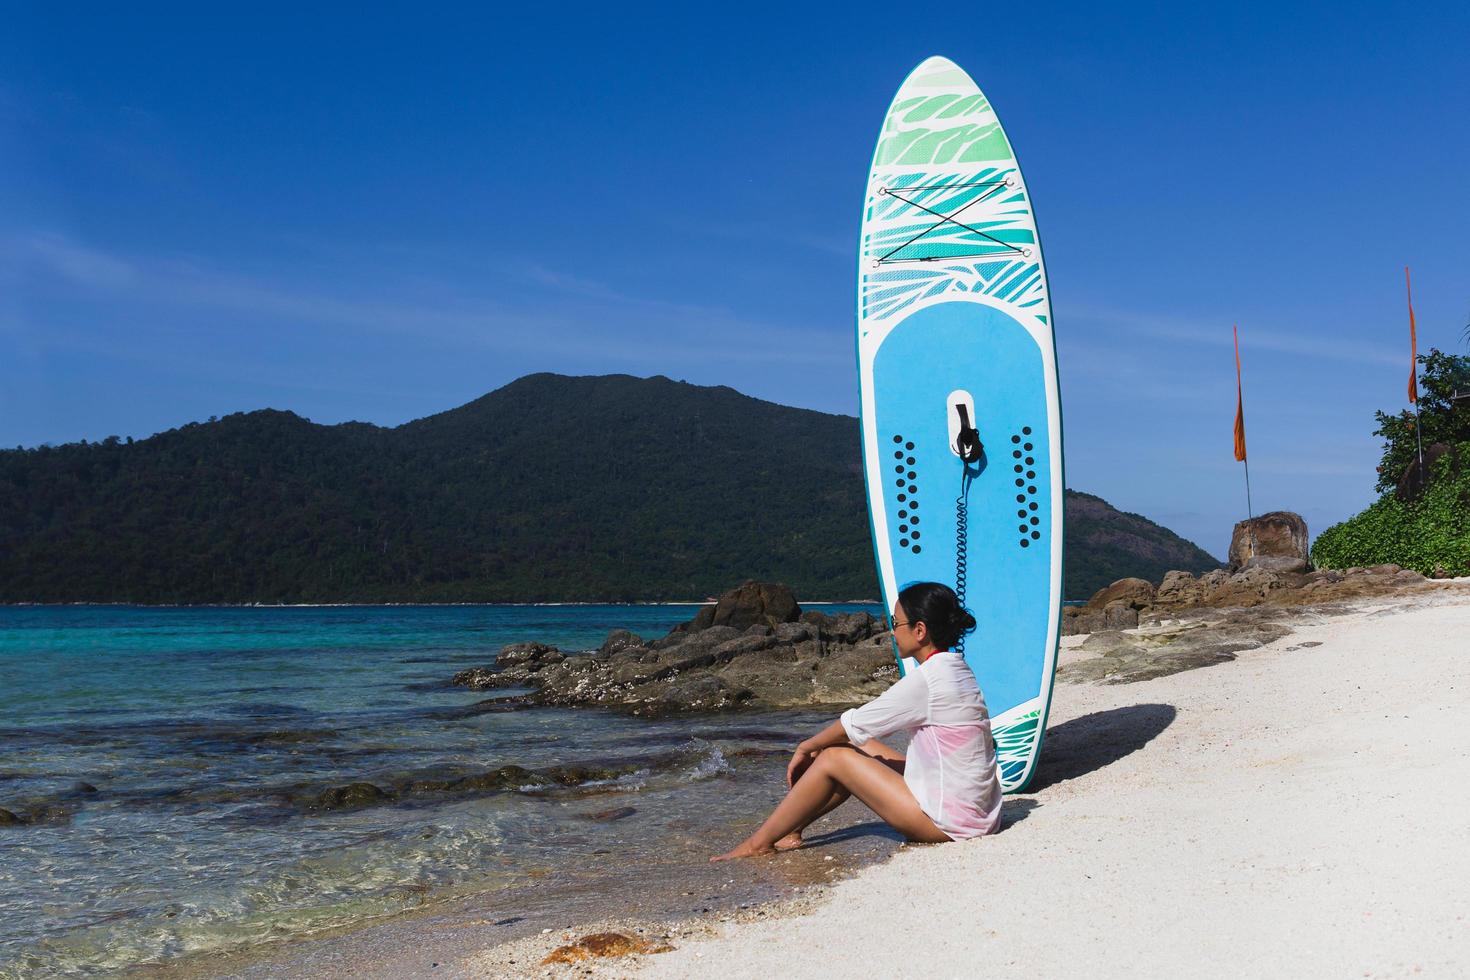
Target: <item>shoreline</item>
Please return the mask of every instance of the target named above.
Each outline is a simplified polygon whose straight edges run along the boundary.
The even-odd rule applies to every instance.
[[[163,964],[133,966],[124,975],[144,977],[265,976],[499,976],[513,957],[521,974],[553,948],[609,927],[676,946],[675,952],[646,958],[609,960],[594,967],[621,976],[638,967],[662,971],[685,945],[700,949],[749,923],[798,922],[793,916],[822,915],[853,874],[862,879],[909,865],[934,848],[909,848],[884,837],[867,809],[852,804],[817,826],[816,846],[776,858],[709,869],[701,863],[723,838],[722,819],[734,840],[765,815],[764,805],[745,793],[737,814],[699,825],[697,841],[683,840],[684,853],[672,862],[658,854],[656,874],[591,855],[617,854],[621,831],[596,831],[587,847],[603,842],[614,850],[573,851],[577,861],[608,864],[589,905],[585,874],[539,879],[535,869],[509,885],[493,876],[418,895],[418,907],[351,922],[314,934],[227,952],[200,952]],[[1059,659],[1058,703],[1076,702],[1052,718],[1038,788],[1008,801],[1004,833],[987,840],[938,849],[957,857],[1030,835],[1034,827],[1011,829],[1057,801],[1048,796],[1099,771],[1113,773],[1136,763],[1159,737],[1178,727],[1178,718],[1161,714],[1159,704],[1134,704],[1160,685],[1210,702],[1207,678],[1224,677],[1247,666],[1259,672],[1285,653],[1288,659],[1324,654],[1322,641],[1301,642],[1301,633],[1342,632],[1349,639],[1378,622],[1391,629],[1389,648],[1417,635],[1401,616],[1465,607],[1465,632],[1470,634],[1470,578],[1391,596],[1347,599],[1322,605],[1254,610],[1289,628],[1270,642],[1243,648],[1238,658],[1202,662],[1162,676],[1112,675],[1077,668],[1125,662],[1137,652],[1118,648],[1115,638],[1156,639],[1164,632],[1196,638],[1211,631],[1198,622],[1174,620],[1137,629],[1063,637]],[[746,759],[741,780],[746,786],[759,767],[780,768],[771,760]],[[1361,667],[1373,668],[1394,657],[1355,649]],[[703,882],[686,889],[685,872],[708,872]],[[679,877],[678,885],[659,894],[659,875]],[[1090,713],[1082,709],[1114,702],[1130,709],[1120,716],[1116,707]],[[1196,671],[1212,664],[1219,668],[1197,678]],[[1232,610],[1208,609],[1204,615],[1232,614]],[[1057,840],[1068,844],[1064,827]]]
[[[717,838],[706,835],[694,844],[682,878],[661,878],[631,895],[625,880],[635,869],[614,866],[594,887],[594,896],[621,903],[603,916],[565,911],[570,907],[586,909],[588,896],[577,886],[532,874],[516,886],[495,890],[488,879],[426,897],[419,907],[325,929],[321,932],[233,950],[187,954],[164,963],[142,964],[123,969],[120,976],[152,980],[194,980],[225,977],[258,980],[280,977],[378,977],[389,978],[470,976],[455,966],[464,951],[511,946],[531,948],[552,939],[569,941],[594,926],[656,936],[690,922],[731,921],[736,917],[768,914],[768,908],[808,907],[832,885],[885,860],[908,846],[863,808],[850,808],[810,837],[820,845],[791,853],[783,863],[739,868],[708,864],[712,840],[732,842],[765,816],[765,810],[731,815]],[[595,852],[585,856],[584,866],[598,861]]]
[[[1378,976],[1465,965],[1470,938],[1448,890],[1433,895],[1438,914],[1409,914],[1421,883],[1395,872],[1406,846],[1422,859],[1442,852],[1454,827],[1443,818],[1470,805],[1470,780],[1443,737],[1432,744],[1443,751],[1419,763],[1438,774],[1438,820],[1415,821],[1420,838],[1402,842],[1374,821],[1358,827],[1354,784],[1340,782],[1355,753],[1373,752],[1381,740],[1355,724],[1392,710],[1423,711],[1424,694],[1451,694],[1452,703],[1435,705],[1439,718],[1470,706],[1470,684],[1437,685],[1438,673],[1395,675],[1389,645],[1413,646],[1427,668],[1470,674],[1470,653],[1459,650],[1470,627],[1470,593],[1454,591],[1340,602],[1291,610],[1290,633],[1229,662],[1129,684],[1060,684],[1039,785],[1007,801],[1006,828],[992,838],[943,847],[907,847],[835,884],[750,907],[671,920],[618,915],[483,948],[432,968],[433,976],[512,976],[535,969],[552,976],[704,976],[713,962],[731,976],[810,975],[887,970],[894,976],[915,975],[911,959],[919,946],[948,960],[948,968],[927,961],[924,973],[961,971],[987,948],[1000,958],[999,975],[1022,976],[1064,970],[1106,936],[1113,945],[1096,964],[1098,973],[1120,976],[1198,970],[1200,950],[1218,950],[1221,976],[1322,973]],[[915,926],[928,938],[887,945],[850,925],[942,892],[960,896],[981,880],[996,894],[1055,894],[1054,888],[1087,890],[1088,897],[1051,910],[1072,917],[1076,932],[1032,924],[1024,908],[980,899],[967,918],[974,948],[921,914]],[[552,949],[608,927],[673,944],[670,952],[549,967],[540,962]],[[1340,936],[1329,967],[1302,949],[1280,956],[1281,942],[1250,937],[1305,927]],[[1209,904],[1218,926],[1189,919],[1188,942],[1173,937],[1156,945],[1149,915],[1177,917],[1177,901]],[[1293,692],[1290,711],[1273,713],[1251,694],[1283,677],[1299,680],[1303,670],[1334,688]],[[1463,904],[1470,901],[1470,857],[1462,847],[1434,874]],[[1418,778],[1399,777],[1389,791],[1401,819],[1436,801]],[[1361,698],[1351,719],[1332,718],[1335,694],[1347,698],[1359,673],[1376,679],[1383,703]],[[1365,864],[1393,880],[1353,882],[1374,901],[1351,918],[1338,909],[1355,894],[1337,878],[1363,878]],[[1235,727],[1237,713],[1261,718],[1260,729],[1285,728],[1293,739],[1251,739]],[[1256,798],[1293,813],[1290,826],[1274,826],[1270,813],[1256,813],[1259,829],[1247,829]],[[1064,638],[1060,666],[1088,660],[1085,634]],[[340,976],[410,976],[363,958]],[[1273,905],[1268,888],[1287,889],[1301,905]],[[1240,901],[1245,894],[1260,899],[1265,887],[1270,915]],[[1157,809],[1173,809],[1192,819],[1161,819]],[[1225,809],[1208,808],[1210,799],[1231,801]],[[1089,920],[1088,909],[1099,909],[1103,924]],[[1220,781],[1247,792],[1221,793]],[[1354,674],[1335,673],[1347,659]],[[1224,814],[1239,806],[1239,822]]]

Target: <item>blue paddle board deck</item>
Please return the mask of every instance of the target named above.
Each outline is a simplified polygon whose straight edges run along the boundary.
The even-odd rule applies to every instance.
[[[990,708],[1003,787],[1010,793],[1024,788],[1035,769],[1052,690],[1061,606],[1063,475],[1060,403],[1049,297],[1034,216],[1021,172],[992,108],[968,75],[944,58],[930,58],[901,87],[886,117],[870,175],[859,254],[857,339],[866,481],[875,552],[887,608],[910,582],[937,581],[959,588],[979,625],[963,646]],[[958,446],[959,429],[967,420],[978,432],[985,451],[967,466]]]

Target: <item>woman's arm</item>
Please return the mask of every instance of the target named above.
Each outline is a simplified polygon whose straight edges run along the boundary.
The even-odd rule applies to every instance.
[[[788,787],[792,786],[815,757],[817,753],[826,748],[849,743],[847,732],[839,719],[798,745],[788,767],[787,777]]]

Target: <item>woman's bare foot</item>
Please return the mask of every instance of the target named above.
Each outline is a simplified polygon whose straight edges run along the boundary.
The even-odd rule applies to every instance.
[[[760,848],[754,847],[748,839],[727,853],[710,858],[711,863],[771,854],[776,853],[776,849],[771,847]]]
[[[794,831],[774,843],[773,847],[778,852],[782,852],[800,848],[804,845],[804,840],[799,831]]]

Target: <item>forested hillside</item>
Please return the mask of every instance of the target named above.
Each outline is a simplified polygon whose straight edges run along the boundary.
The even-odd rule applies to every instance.
[[[702,598],[750,577],[789,583],[804,598],[875,597],[856,419],[774,405],[722,387],[709,389],[663,378],[528,376],[461,407],[391,429],[361,423],[321,426],[284,411],[262,410],[189,425],[134,442],[115,440],[0,452],[0,601],[118,601],[142,603],[643,600]],[[1154,526],[1146,556],[1121,537],[1074,536],[1067,555],[1068,595],[1084,596],[1121,574],[1151,574],[1163,566],[1199,569],[1216,563],[1166,530]],[[1107,515],[1086,507],[1089,529]]]

